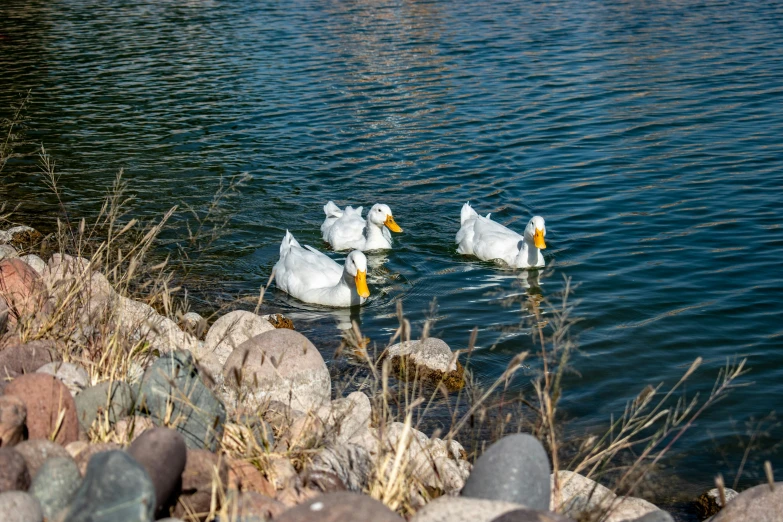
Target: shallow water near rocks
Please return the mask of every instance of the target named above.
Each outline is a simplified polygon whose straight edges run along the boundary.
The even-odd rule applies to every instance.
[[[227,299],[255,293],[268,279],[286,228],[302,242],[320,247],[321,207],[331,198],[341,205],[387,203],[404,229],[391,252],[370,256],[372,298],[360,311],[333,312],[306,306],[272,289],[265,302],[305,324],[327,354],[337,345],[335,324],[359,320],[363,334],[383,345],[396,328],[398,301],[417,329],[428,316],[437,319],[432,333],[463,349],[474,326],[480,329],[471,369],[486,384],[500,375],[516,352],[532,349],[529,314],[519,307],[530,295],[556,299],[566,276],[574,282],[581,356],[575,357],[562,407],[575,434],[601,427],[648,383],[674,383],[697,356],[706,361],[687,386],[688,395],[707,394],[725,360],[748,356],[753,386],[740,389],[703,416],[691,432],[678,442],[665,470],[683,478],[670,494],[701,492],[720,471],[731,485],[747,439],[748,424],[776,410],[783,388],[781,298],[783,123],[783,3],[671,2],[406,1],[216,2],[208,0],[122,1],[106,5],[85,0],[58,2],[5,0],[0,7],[0,113],[5,117],[21,92],[33,90],[23,140],[16,152],[31,154],[41,142],[56,161],[71,216],[96,213],[101,198],[121,167],[135,197],[131,215],[152,217],[182,202],[203,209],[224,179],[247,173],[251,178],[217,209],[228,218],[225,236],[199,260],[197,272],[211,298]],[[453,244],[462,203],[469,200],[478,211],[520,231],[533,213],[547,218],[547,271],[518,272],[457,255]],[[21,217],[50,228],[58,205],[41,181],[34,155],[12,159],[1,173],[0,199],[21,203]],[[772,452],[783,431],[767,422],[770,436],[758,438],[741,485],[762,481],[762,460],[780,458]],[[180,214],[168,239],[182,237],[186,215]]]

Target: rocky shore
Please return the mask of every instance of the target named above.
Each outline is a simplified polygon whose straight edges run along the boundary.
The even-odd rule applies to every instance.
[[[54,252],[45,260],[36,254],[42,235],[26,226],[0,231],[0,513],[5,522],[200,520],[251,522],[337,521],[488,522],[558,521],[671,522],[672,516],[641,498],[621,497],[589,478],[567,471],[559,471],[560,494],[554,499],[550,459],[540,442],[527,434],[507,435],[474,459],[457,440],[431,437],[413,427],[408,418],[390,419],[382,409],[382,397],[356,390],[344,397],[335,396],[328,368],[317,348],[282,315],[262,316],[246,310],[231,311],[210,322],[194,312],[178,314],[165,299],[150,304],[128,297],[94,260]],[[412,368],[421,375],[435,376],[450,392],[463,387],[464,370],[443,340],[403,342],[388,349],[393,375],[402,380]],[[726,496],[727,506],[710,520],[714,522],[779,520],[783,510],[783,483]],[[723,503],[718,492],[704,498],[704,517],[715,515]]]

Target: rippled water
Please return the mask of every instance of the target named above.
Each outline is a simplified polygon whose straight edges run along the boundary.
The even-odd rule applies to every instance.
[[[515,353],[533,346],[518,305],[506,306],[507,299],[534,293],[553,298],[562,288],[564,275],[578,285],[581,348],[563,405],[575,431],[601,426],[647,383],[673,382],[698,355],[707,362],[688,387],[688,394],[706,393],[727,357],[748,356],[754,386],[739,390],[706,415],[680,444],[670,465],[698,490],[708,486],[718,470],[732,482],[748,421],[777,409],[783,387],[781,300],[783,121],[783,6],[782,2],[604,1],[361,1],[221,2],[205,1],[118,2],[7,0],[0,5],[0,108],[5,116],[20,92],[33,89],[22,153],[43,142],[58,163],[72,212],[91,212],[121,167],[137,196],[133,213],[151,217],[180,202],[203,206],[223,178],[248,172],[252,179],[221,210],[233,214],[218,250],[200,262],[215,292],[225,296],[253,293],[267,280],[285,229],[319,248],[323,203],[390,204],[404,231],[387,257],[373,259],[372,301],[357,314],[365,334],[382,343],[396,327],[395,306],[400,300],[415,326],[434,314],[436,333],[456,348],[464,347],[473,326],[479,326],[479,350],[473,361],[475,374],[486,383],[498,376]],[[457,255],[453,244],[461,205],[466,201],[519,231],[534,212],[546,217],[549,272],[521,274]],[[22,211],[45,222],[55,205],[38,178],[34,157],[14,159],[2,173],[1,197],[22,202]],[[310,309],[274,291],[270,302],[297,317],[321,318],[328,326],[346,316]],[[775,427],[752,453],[748,471],[757,475],[783,432]]]

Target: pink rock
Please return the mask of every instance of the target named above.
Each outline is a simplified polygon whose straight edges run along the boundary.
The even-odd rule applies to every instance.
[[[43,303],[43,287],[40,277],[36,271],[25,262],[17,258],[0,260],[0,295],[5,301],[9,310],[8,322],[12,328],[20,318],[34,314]]]
[[[57,430],[55,441],[63,446],[79,439],[79,427],[76,406],[70,392],[66,386],[52,375],[34,373],[16,377],[5,389],[5,395],[16,396],[24,402],[27,409],[27,424],[30,439],[48,439]],[[63,417],[58,429],[58,418],[63,411]]]

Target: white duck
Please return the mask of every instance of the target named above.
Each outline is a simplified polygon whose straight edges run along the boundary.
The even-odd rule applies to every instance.
[[[321,227],[322,237],[328,243],[337,251],[341,250],[354,249],[364,251],[373,250],[390,249],[392,241],[389,230],[397,233],[404,231],[396,224],[389,206],[382,204],[376,204],[371,207],[366,220],[362,217],[362,207],[355,208],[347,206],[343,212],[334,202],[330,201],[323,207],[326,217]]]
[[[366,258],[361,251],[353,251],[347,256],[343,267],[324,254],[309,246],[302,247],[287,230],[280,247],[280,258],[274,267],[275,279],[278,288],[304,302],[328,306],[345,307],[362,304],[370,294],[366,281],[367,263]]]
[[[468,202],[461,209],[461,227],[456,236],[456,242],[459,246],[457,252],[462,254],[473,255],[483,260],[501,259],[509,265],[518,268],[542,267],[546,265],[541,250],[546,248],[545,238],[546,234],[545,222],[543,218],[537,215],[531,218],[524,231],[523,236],[500,224],[491,220],[489,214],[485,217],[480,217]]]

